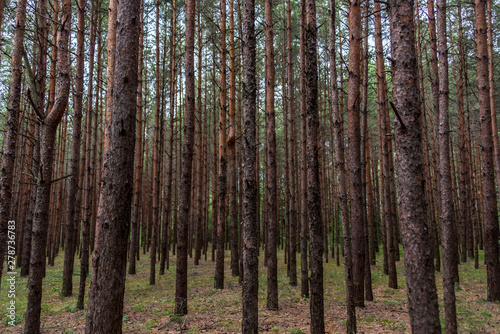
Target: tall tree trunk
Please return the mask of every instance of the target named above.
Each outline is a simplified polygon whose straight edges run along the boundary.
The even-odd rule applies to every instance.
[[[487,24],[488,34],[487,32],[488,43],[488,63],[489,69],[488,76],[489,82],[490,106],[491,118],[494,155],[495,158],[494,161],[495,172],[497,184],[497,191],[500,186],[500,147],[498,135],[498,131],[496,114],[495,101],[495,79],[493,43],[493,29],[492,18],[493,14],[492,7],[492,0],[487,0],[487,13],[488,19]]]
[[[236,59],[235,52],[235,35],[234,12],[234,0],[229,0],[229,18],[230,24],[229,31],[230,43],[229,47],[230,61],[230,83],[229,106],[229,132],[227,140],[227,144],[229,148],[229,156],[230,164],[229,168],[230,198],[231,250],[231,271],[233,276],[239,276],[239,247],[238,243],[239,239],[238,234],[238,208],[237,185],[237,169],[236,146],[236,120],[235,116],[236,100],[236,70],[235,63]]]
[[[160,86],[160,32],[159,28],[160,14],[160,4],[159,0],[156,0],[155,6],[156,10],[156,19],[155,23],[156,31],[156,35],[155,39],[156,43],[156,56],[155,79],[155,114],[154,123],[153,164],[153,169],[152,210],[153,215],[152,220],[152,231],[150,257],[150,270],[149,285],[155,285],[156,267],[156,255],[160,223],[160,178],[160,125],[161,121],[160,108],[161,99]]]
[[[143,161],[144,157],[143,146],[143,122],[142,118],[143,110],[143,78],[144,60],[143,56],[144,44],[144,29],[143,25],[144,19],[144,2],[141,0],[140,15],[140,28],[138,70],[138,83],[137,110],[136,133],[136,137],[134,163],[134,175],[132,221],[132,234],[130,243],[129,262],[129,267],[128,274],[136,275],[136,260],[139,253],[139,230],[142,192],[143,168]]]
[[[12,45],[12,49],[11,80],[10,84],[5,129],[6,127],[5,144],[3,154],[1,167],[0,190],[0,279],[7,247],[7,238],[13,231],[9,229],[11,219],[10,215],[12,200],[12,191],[14,175],[14,169],[16,158],[16,150],[17,136],[19,129],[19,122],[21,111],[21,94],[22,72],[23,46],[26,21],[26,0],[18,0],[17,6],[14,33]]]
[[[113,90],[113,109],[111,113],[110,141],[108,149],[104,149],[104,158],[103,183],[101,190],[101,204],[98,213],[96,232],[96,244],[92,261],[93,266],[92,277],[89,293],[89,303],[86,320],[86,333],[121,333],[122,329],[123,303],[126,275],[127,247],[130,229],[131,211],[133,188],[133,176],[137,99],[139,42],[140,28],[140,0],[121,0],[118,9],[117,18],[116,51],[114,81],[119,89]]]
[[[182,153],[182,162],[180,182],[179,220],[178,233],[176,281],[175,314],[183,315],[187,313],[187,243],[189,220],[189,212],[191,205],[191,194],[192,172],[194,137],[195,84],[194,79],[194,42],[196,1],[192,0],[186,1],[186,23],[185,38],[186,42],[185,61],[186,91],[185,97],[184,132],[184,141]]]
[[[306,0],[305,23],[306,61],[305,75],[306,91],[305,90],[307,117],[307,166],[308,200],[308,213],[310,236],[310,252],[311,286],[310,312],[311,316],[311,333],[316,334],[325,332],[324,316],[323,265],[322,261],[323,253],[323,227],[321,211],[321,199],[319,169],[318,135],[319,131],[318,102],[317,45],[316,6],[315,0]]]
[[[356,321],[354,297],[354,290],[352,266],[351,229],[350,229],[345,166],[343,128],[343,124],[339,108],[339,102],[337,85],[336,56],[336,8],[336,4],[335,0],[330,0],[329,17],[329,49],[330,75],[330,83],[333,125],[334,131],[335,155],[335,168],[338,178],[340,211],[342,222],[343,243],[344,251],[345,282],[346,286],[347,324],[347,334],[356,333]]]
[[[165,201],[165,210],[164,219],[166,220],[165,229],[163,233],[164,238],[168,240],[166,244],[162,246],[162,254],[160,268],[160,273],[162,273],[162,268],[164,268],[166,261],[168,270],[169,256],[169,249],[170,235],[167,231],[171,231],[172,201],[172,191],[173,175],[172,171],[173,167],[173,156],[174,134],[174,120],[175,100],[176,78],[176,64],[175,60],[176,48],[176,26],[177,22],[176,17],[176,0],[172,0],[172,7],[171,32],[170,64],[170,104],[169,127],[169,138],[168,157]]]
[[[381,172],[382,200],[382,205],[383,209],[382,218],[385,233],[384,238],[384,243],[387,255],[387,271],[389,278],[389,282],[388,286],[397,290],[397,279],[395,249],[393,234],[394,217],[391,212],[391,203],[390,186],[391,182],[390,169],[390,159],[388,137],[390,131],[387,123],[386,112],[388,108],[387,93],[387,87],[385,73],[385,68],[383,55],[382,38],[381,11],[380,2],[374,2],[374,7],[375,15],[374,19],[375,23],[375,46],[376,60],[377,82],[377,109],[379,125],[379,133]]]
[[[476,58],[478,89],[479,114],[481,129],[481,175],[482,181],[481,194],[483,202],[482,211],[484,222],[484,236],[485,262],[487,270],[487,301],[494,301],[500,300],[500,272],[499,249],[498,241],[499,235],[499,230],[497,204],[497,199],[495,186],[494,169],[494,149],[491,114],[495,112],[491,110],[490,91],[490,84],[488,79],[489,71],[487,41],[486,4],[487,0],[475,0],[475,7],[476,35],[476,42],[477,54]]]
[[[256,164],[256,94],[256,48],[255,25],[255,0],[243,0],[242,54],[243,58],[243,118],[244,122],[243,143],[243,214],[243,281],[242,316],[242,334],[256,334],[258,330],[258,257],[259,250],[257,217],[258,213],[256,204],[257,196],[256,174],[255,170]]]
[[[296,263],[297,241],[297,222],[298,220],[296,200],[296,192],[295,157],[296,153],[295,144],[295,138],[296,134],[295,127],[295,114],[294,97],[295,93],[294,86],[293,58],[292,39],[291,5],[291,1],[287,0],[287,50],[288,98],[288,141],[289,171],[289,185],[290,229],[290,235],[289,239],[290,245],[289,257],[290,271],[290,286],[297,286],[297,272]]]
[[[454,267],[458,265],[455,260],[456,232],[454,221],[452,180],[450,166],[450,154],[449,121],[448,107],[449,103],[448,72],[448,56],[446,30],[446,0],[437,0],[437,12],[439,67],[439,135],[436,139],[438,143],[439,165],[440,191],[440,206],[441,236],[443,252],[443,288],[445,315],[445,325],[446,333],[457,333],[457,326],[455,300]]]
[[[226,172],[227,168],[226,153],[226,99],[227,95],[226,80],[226,4],[225,0],[221,0],[220,7],[221,12],[220,23],[221,38],[220,51],[220,72],[219,125],[219,149],[218,192],[218,199],[217,246],[216,266],[215,275],[215,280],[214,285],[216,289],[224,289],[224,283],[225,232],[226,218],[226,183],[227,177]]]
[[[300,247],[301,257],[301,296],[305,298],[309,297],[309,284],[308,261],[308,229],[309,225],[307,216],[308,212],[307,181],[307,170],[306,161],[307,157],[306,153],[307,149],[306,144],[307,139],[306,104],[306,96],[305,92],[306,88],[305,75],[306,63],[305,18],[306,17],[305,0],[301,0],[300,4],[300,86],[301,99],[300,106],[301,128],[301,173],[300,177],[301,183],[301,189],[300,193],[301,197],[301,238],[300,236],[301,243]]]
[[[92,210],[92,194],[93,190],[92,177],[93,163],[91,155],[92,135],[92,121],[94,110],[92,110],[93,94],[93,75],[96,28],[96,18],[95,5],[94,1],[91,1],[90,14],[90,32],[88,82],[87,106],[86,109],[87,113],[86,118],[86,134],[85,169],[81,172],[85,172],[83,189],[84,191],[84,215],[82,223],[82,243],[81,254],[80,283],[77,304],[78,309],[84,309],[85,286],[87,277],[89,272],[89,258],[90,236],[90,229]]]
[[[29,290],[24,332],[28,334],[40,332],[40,321],[42,290],[42,278],[44,273],[45,253],[47,238],[47,230],[51,183],[54,154],[54,147],[57,127],[61,120],[68,104],[70,85],[70,68],[68,56],[69,34],[71,23],[71,0],[63,0],[62,9],[61,25],[58,30],[57,35],[58,79],[57,85],[58,90],[54,104],[41,124],[40,131],[40,159],[41,175],[38,181],[36,200],[33,223],[32,245],[30,261]]]
[[[278,310],[278,293],[277,260],[278,227],[277,200],[277,183],[276,176],[277,172],[276,159],[276,135],[275,124],[274,101],[274,79],[275,79],[273,38],[273,21],[272,17],[273,5],[272,0],[265,0],[265,68],[266,88],[265,92],[266,100],[266,127],[267,131],[266,135],[267,139],[267,162],[266,166],[267,180],[266,186],[267,198],[267,233],[266,247],[268,251],[267,272],[267,308],[270,310]]]
[[[393,60],[393,92],[395,112],[400,115],[395,123],[396,146],[398,169],[398,192],[400,196],[400,207],[403,242],[405,253],[405,267],[408,291],[408,299],[410,314],[410,322],[413,333],[440,333],[441,329],[440,325],[435,280],[429,241],[429,232],[427,228],[425,210],[425,196],[423,180],[421,133],[421,113],[419,104],[417,80],[418,76],[415,46],[414,19],[414,1],[410,0],[390,0],[391,52]]]
[[[356,306],[364,306],[364,259],[365,255],[364,246],[364,225],[362,211],[361,160],[360,123],[360,101],[361,37],[361,13],[360,2],[357,0],[350,0],[349,5],[349,61],[348,102],[348,143],[349,195],[350,222],[352,227],[352,239],[354,292],[355,302]]]

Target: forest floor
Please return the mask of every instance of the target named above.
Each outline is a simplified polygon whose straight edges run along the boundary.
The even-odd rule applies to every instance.
[[[175,257],[171,259],[171,265],[164,275],[158,276],[156,285],[149,286],[149,255],[141,255],[137,275],[128,275],[126,283],[123,329],[124,333],[239,333],[241,329],[241,288],[236,277],[230,277],[230,253],[226,251],[225,276],[225,290],[213,289],[213,281],[215,266],[212,261],[201,260],[199,266],[194,266],[193,259],[189,258],[188,283],[188,315],[181,317],[173,315],[175,290]],[[356,309],[358,333],[410,333],[403,260],[397,263],[399,289],[394,290],[387,287],[388,277],[384,274],[379,253],[376,266],[372,267],[374,302],[366,302],[366,307]],[[263,264],[263,256],[260,257],[259,316],[259,333],[309,333],[309,300],[300,297],[300,253],[297,260],[299,287],[289,286],[282,250],[278,253],[279,297],[279,311],[266,310],[266,292],[267,272]],[[472,261],[460,265],[460,286],[456,288],[458,325],[460,333],[500,333],[500,303],[486,302],[486,271],[483,262],[483,253],[480,251],[480,269],[474,269]],[[84,333],[86,311],[75,309],[80,272],[78,259],[73,278],[74,296],[66,298],[60,296],[62,282],[63,258],[61,253],[56,259],[55,267],[48,266],[43,285],[42,314],[42,333]],[[326,333],[345,333],[345,298],[344,268],[331,259],[324,265],[325,309]],[[7,325],[6,306],[9,302],[6,289],[7,283],[4,273],[0,295],[0,333],[19,333],[22,329],[28,291],[27,278],[17,277],[16,292],[16,326]],[[442,327],[444,328],[442,273],[436,273]],[[87,279],[87,293],[90,279]]]

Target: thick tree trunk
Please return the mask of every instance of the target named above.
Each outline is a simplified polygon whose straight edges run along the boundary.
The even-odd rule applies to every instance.
[[[243,63],[243,118],[244,122],[243,145],[243,216],[243,282],[242,315],[242,334],[258,334],[258,260],[259,246],[258,241],[257,208],[256,204],[257,194],[256,174],[255,170],[256,164],[256,94],[256,48],[255,25],[255,5],[254,0],[243,0],[243,22],[242,37],[243,45],[242,49]]]
[[[135,141],[137,98],[139,41],[140,29],[140,0],[121,0],[118,9],[117,18],[116,51],[114,81],[119,89],[113,90],[113,109],[111,113],[110,141],[108,149],[104,149],[104,161],[103,182],[101,193],[96,230],[96,244],[92,261],[93,266],[92,277],[89,293],[89,303],[86,320],[86,333],[121,333],[122,329],[123,303],[126,273],[127,249],[130,227],[132,198],[133,192],[133,172]]]
[[[477,54],[476,58],[478,89],[479,113],[481,129],[481,175],[482,181],[481,194],[483,202],[482,211],[484,222],[484,236],[485,262],[487,270],[487,301],[494,301],[500,300],[500,273],[499,250],[498,240],[499,236],[499,230],[497,204],[497,199],[495,186],[494,155],[494,149],[491,114],[495,112],[491,110],[490,89],[488,77],[489,71],[487,44],[486,0],[475,0],[475,10]]]
[[[403,242],[405,253],[405,268],[407,281],[410,322],[413,333],[440,333],[441,329],[440,325],[435,280],[429,241],[429,236],[425,216],[425,196],[423,180],[423,168],[421,159],[422,151],[421,136],[422,138],[421,117],[418,95],[417,69],[414,26],[414,2],[410,0],[391,0],[390,5],[391,37],[391,52],[393,60],[393,93],[395,110],[400,116],[399,121],[395,122],[396,144],[398,171],[398,192],[400,196],[400,207]]]

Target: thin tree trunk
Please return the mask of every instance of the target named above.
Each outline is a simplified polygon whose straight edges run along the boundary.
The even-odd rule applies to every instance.
[[[272,0],[265,0],[265,54],[266,88],[265,92],[266,100],[266,113],[267,131],[266,135],[267,139],[266,189],[267,195],[267,234],[266,247],[268,251],[267,266],[267,308],[270,310],[278,310],[278,288],[277,265],[278,222],[277,191],[277,183],[276,176],[277,172],[276,159],[276,135],[275,124],[274,101],[274,81],[275,79],[273,38],[273,22],[272,17],[273,5]]]
[[[289,240],[290,244],[289,258],[290,270],[290,286],[297,286],[297,272],[296,263],[297,241],[297,225],[298,217],[296,207],[296,193],[295,182],[296,178],[295,171],[295,157],[296,153],[295,144],[295,138],[296,134],[295,127],[295,114],[294,97],[295,93],[294,86],[293,58],[292,39],[291,5],[291,1],[287,0],[287,53],[288,95],[288,141],[289,170],[289,180],[290,234]]]
[[[335,168],[338,178],[340,211],[342,222],[342,226],[344,254],[345,279],[346,289],[347,324],[347,333],[356,333],[356,321],[354,297],[354,290],[352,264],[351,231],[349,221],[349,215],[345,166],[343,128],[343,124],[339,108],[339,102],[337,86],[336,55],[335,56],[336,46],[336,21],[336,4],[335,0],[330,0],[330,17],[329,21],[330,39],[329,47],[330,75],[330,86],[332,101],[332,113],[334,133],[335,153]]]
[[[238,208],[237,185],[236,136],[235,108],[236,106],[236,71],[235,62],[236,58],[235,53],[235,36],[234,13],[234,0],[229,0],[229,18],[230,24],[229,31],[230,45],[229,43],[230,65],[230,83],[229,106],[229,132],[227,140],[227,144],[229,148],[229,158],[230,162],[229,175],[230,201],[231,255],[231,271],[233,276],[239,276],[239,247],[238,243],[239,239],[238,234]]]
[[[456,231],[454,220],[452,182],[450,166],[450,147],[448,106],[449,102],[448,73],[448,56],[446,30],[446,0],[437,0],[437,13],[439,65],[439,132],[439,137],[435,139],[438,141],[439,167],[440,191],[440,214],[443,255],[443,288],[445,315],[445,327],[446,333],[457,333],[457,324],[455,300],[454,267],[458,265],[455,261]]]
[[[216,289],[224,289],[224,283],[225,232],[226,218],[226,183],[227,177],[226,172],[227,168],[226,153],[226,99],[227,95],[226,80],[226,4],[225,0],[221,0],[220,7],[221,11],[220,26],[221,35],[220,54],[220,73],[219,128],[219,149],[218,192],[218,200],[217,245],[216,268],[214,285]]]
[[[195,107],[194,100],[195,96],[194,67],[194,42],[196,1],[192,0],[186,0],[186,27],[185,36],[186,40],[185,63],[186,89],[186,95],[184,121],[184,141],[182,153],[182,159],[180,193],[179,211],[177,257],[176,291],[175,302],[175,314],[183,315],[187,313],[187,243],[189,220],[189,214],[191,194],[192,172],[194,138],[194,113]]]

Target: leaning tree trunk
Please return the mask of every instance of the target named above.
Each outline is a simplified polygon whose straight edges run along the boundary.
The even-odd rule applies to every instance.
[[[422,161],[422,139],[421,116],[418,93],[418,78],[415,46],[414,19],[414,0],[390,0],[391,52],[393,60],[393,87],[394,109],[398,116],[398,120],[395,124],[397,161],[398,165],[398,191],[400,199],[400,207],[403,243],[405,251],[405,269],[407,281],[410,322],[413,333],[440,333],[441,329],[440,324],[433,264],[430,250],[429,235],[426,221],[424,179]]]
[[[62,15],[61,20],[62,24],[59,28],[57,34],[58,80],[57,85],[58,91],[55,97],[55,102],[40,126],[40,164],[41,172],[37,187],[36,204],[34,214],[32,236],[32,245],[30,261],[29,290],[24,332],[28,334],[40,332],[40,321],[42,290],[42,279],[44,275],[45,252],[46,248],[50,193],[55,144],[57,129],[68,104],[70,88],[70,66],[68,56],[69,36],[71,24],[71,0],[64,0],[62,6]]]

